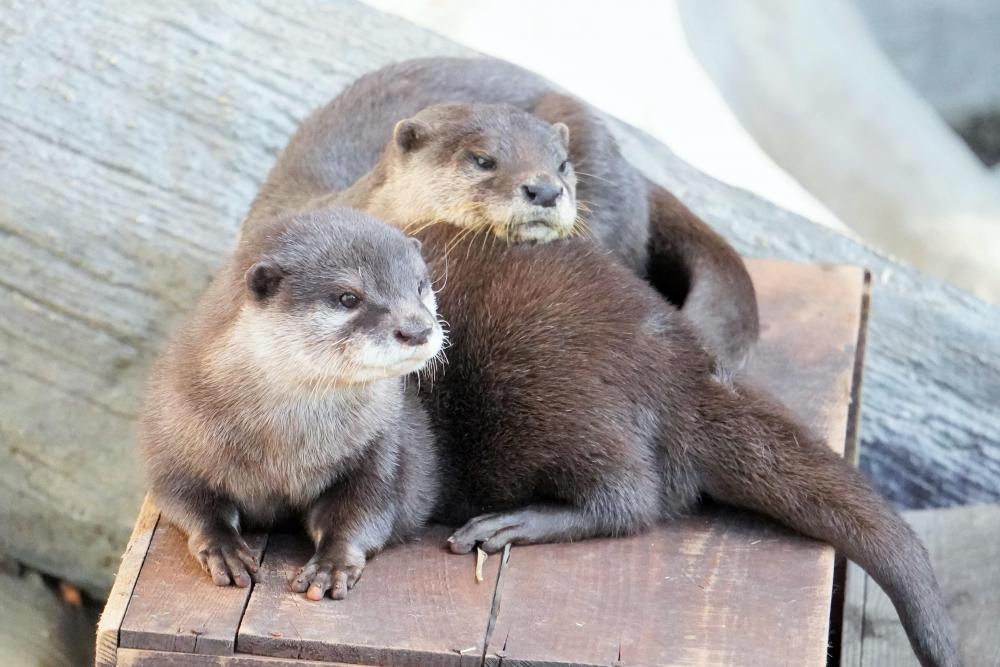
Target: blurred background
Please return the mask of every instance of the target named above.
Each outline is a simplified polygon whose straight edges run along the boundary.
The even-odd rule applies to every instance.
[[[966,618],[996,619],[1000,587],[977,569],[1000,559],[1000,181],[1000,1],[991,0],[690,0],[565,3],[519,0],[272,0],[248,1],[0,0],[0,469],[0,664],[74,665],[88,662],[95,616],[107,594],[145,489],[134,452],[136,421],[150,364],[223,260],[259,186],[299,121],[362,74],[400,59],[437,55],[496,55],[532,69],[603,110],[629,161],[678,196],[747,256],[861,265],[873,273],[861,422],[861,468],[899,509],[926,510],[921,526],[951,525],[963,538],[946,583]],[[983,634],[980,648],[996,656],[996,638]]]
[[[1000,3],[995,0],[756,0],[749,2],[698,0],[591,2],[567,5],[526,0],[366,0],[370,4],[434,30],[469,47],[531,68],[609,113],[651,133],[691,165],[727,183],[749,190],[809,219],[850,232],[921,269],[951,281],[996,304],[1000,299],[1000,170],[994,166],[1000,161]]]

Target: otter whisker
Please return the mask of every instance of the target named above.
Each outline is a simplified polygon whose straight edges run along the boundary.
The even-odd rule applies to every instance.
[[[580,171],[575,169],[576,176],[583,176],[583,177],[596,179],[612,185],[615,185],[614,181],[608,179],[598,175]]]

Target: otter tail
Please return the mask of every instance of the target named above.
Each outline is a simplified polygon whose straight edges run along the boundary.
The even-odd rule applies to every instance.
[[[708,426],[702,446],[694,448],[705,459],[699,462],[705,492],[715,500],[761,512],[809,536],[828,542],[867,571],[891,598],[913,649],[923,667],[960,665],[954,627],[944,603],[926,551],[916,534],[856,470],[777,407],[742,387],[732,390],[717,385],[718,394],[702,405],[701,424]]]
[[[648,279],[662,294],[679,307],[695,328],[703,342],[717,360],[716,375],[727,380],[742,369],[759,334],[757,298],[752,281],[743,260],[724,238],[698,217],[671,193],[647,179],[650,233],[649,242]]]

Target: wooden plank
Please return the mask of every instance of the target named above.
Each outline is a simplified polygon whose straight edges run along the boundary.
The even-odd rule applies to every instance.
[[[834,560],[833,548],[790,532],[762,518],[734,510],[711,508],[685,520],[668,523],[649,533],[624,540],[600,540],[564,545],[513,548],[501,597],[500,614],[488,650],[491,660],[523,664],[705,665],[710,664],[825,665]],[[748,370],[752,384],[769,390],[826,437],[832,448],[842,452],[846,434],[865,281],[864,271],[850,267],[819,267],[773,262],[753,262],[749,265],[761,301],[762,341]]]
[[[745,372],[747,382],[778,398],[800,419],[826,438],[832,449],[843,455],[855,372],[855,363],[866,283],[865,271],[859,267],[841,266],[819,266],[776,261],[749,260],[747,264],[760,301],[761,337]]]
[[[301,667],[349,667],[344,663],[318,662],[238,654],[231,656],[215,656],[145,650],[146,649],[120,649],[118,667]]]
[[[490,645],[490,657],[503,658],[503,664],[560,665],[821,665],[825,664],[827,621],[825,608],[830,596],[829,568],[824,547],[773,524],[727,508],[709,507],[693,515],[632,538],[593,540],[579,543],[513,548],[501,601],[499,620]]]
[[[345,600],[312,602],[289,592],[288,580],[311,555],[312,547],[304,538],[273,534],[262,568],[262,580],[255,587],[239,630],[238,648],[241,653],[311,660],[339,661],[362,664],[452,665],[479,664],[498,571],[498,558],[489,558],[484,569],[484,582],[476,583],[474,575],[475,558],[453,556],[444,547],[449,530],[436,526],[414,542],[388,549],[370,561],[361,581]]]
[[[946,509],[907,512],[903,515],[920,536],[927,547],[946,601],[957,627],[964,664],[970,667],[992,667],[1000,664],[1000,568],[1000,505],[981,505]],[[852,564],[849,577],[865,582],[849,591],[848,607],[864,611],[845,618],[844,638],[853,637],[853,645],[843,647],[850,660],[840,662],[845,667],[899,667],[918,664],[893,607],[885,593],[859,568]]]
[[[840,660],[840,667],[862,667],[862,645],[865,601],[870,580],[864,570],[852,563],[848,563],[846,575],[846,587],[841,631]]]
[[[116,664],[116,656],[119,640],[119,630],[122,623],[137,580],[159,518],[159,512],[147,495],[143,503],[124,553],[122,557],[112,589],[97,626],[95,661],[96,667],[110,667]]]
[[[173,526],[164,521],[157,526],[121,625],[119,643],[122,647],[216,655],[226,655],[234,652],[237,629],[251,591],[233,586],[217,588],[188,551],[185,536]],[[260,557],[267,539],[262,535],[249,535],[246,541]]]

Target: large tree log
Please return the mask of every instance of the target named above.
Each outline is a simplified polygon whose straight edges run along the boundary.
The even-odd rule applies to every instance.
[[[231,247],[238,224],[279,150],[303,116],[365,71],[408,57],[470,53],[441,38],[353,2],[178,3],[7,2],[0,12],[0,231],[0,310],[0,550],[98,592],[106,590],[143,494],[134,454],[133,429],[145,376],[156,351]],[[616,124],[629,156],[655,179],[671,188],[745,252],[751,255],[862,264],[876,271],[863,420],[864,465],[897,504],[914,507],[1000,499],[1000,416],[993,407],[1000,402],[1000,312],[967,295],[897,264],[856,243],[697,173],[639,131]]]

